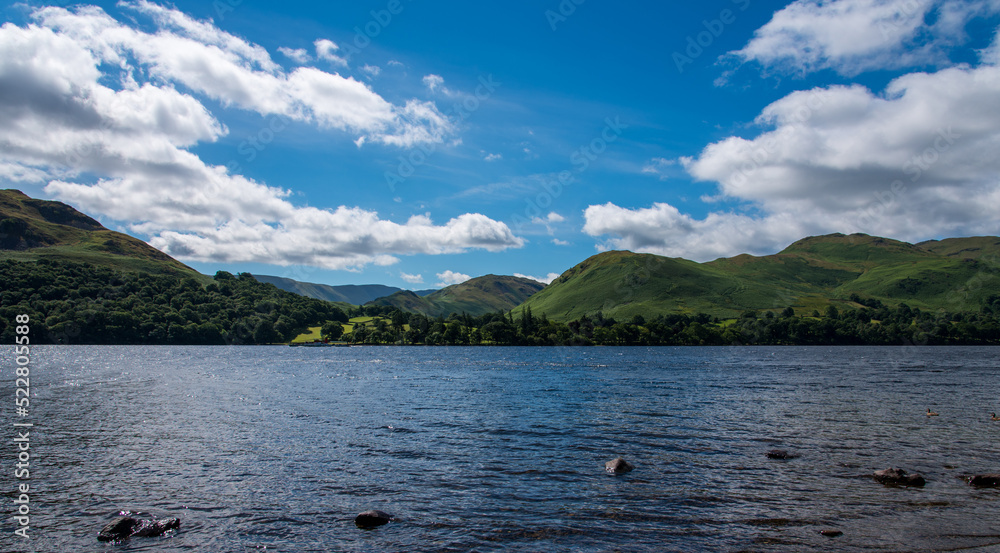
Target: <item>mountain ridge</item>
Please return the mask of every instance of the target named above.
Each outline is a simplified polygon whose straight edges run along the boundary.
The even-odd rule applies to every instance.
[[[568,269],[549,285],[513,276],[486,275],[424,295],[385,285],[352,285],[337,287],[260,275],[258,279],[282,281],[296,293],[310,297],[336,292],[341,296],[319,298],[347,303],[390,307],[431,316],[445,316],[455,313],[479,315],[490,312],[529,309],[536,315],[563,321],[599,313],[620,318],[641,315],[704,313],[725,318],[750,310],[775,311],[791,307],[801,315],[830,308],[860,308],[861,302],[897,305],[904,303],[924,310],[975,311],[1000,289],[1000,236],[949,237],[915,244],[876,236],[836,233],[802,238],[775,254],[760,256],[741,254],[704,263],[643,253],[612,251],[596,254]],[[17,190],[0,190],[0,260],[27,261],[50,260],[84,262],[117,270],[190,277],[206,286],[213,280],[138,239],[106,228],[99,221],[61,202],[34,199]]]

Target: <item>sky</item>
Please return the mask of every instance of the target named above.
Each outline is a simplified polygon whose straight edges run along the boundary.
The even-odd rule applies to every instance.
[[[436,288],[486,274],[515,274],[546,282],[595,253],[619,248],[703,261],[740,254],[769,255],[806,236],[859,232],[913,242],[952,236],[1000,235],[1000,0],[722,0],[693,3],[550,0],[526,2],[229,0],[160,2],[129,0],[118,2],[7,2],[0,7],[0,186],[72,205],[111,228],[136,236],[205,273],[246,271],[334,285],[378,283],[410,289]]]

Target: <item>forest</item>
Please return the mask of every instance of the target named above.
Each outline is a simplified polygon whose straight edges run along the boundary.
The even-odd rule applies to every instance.
[[[51,344],[242,345],[288,342],[307,326],[332,321],[347,321],[347,315],[332,303],[293,294],[259,282],[248,274],[216,273],[212,283],[205,286],[192,278],[118,271],[82,263],[42,260],[32,263],[0,260],[0,279],[4,284],[0,297],[0,338],[5,345],[14,341],[14,316],[29,314],[32,344]]]

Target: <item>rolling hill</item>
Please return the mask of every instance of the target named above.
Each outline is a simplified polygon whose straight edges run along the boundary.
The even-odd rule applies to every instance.
[[[832,234],[801,239],[776,254],[765,256],[738,255],[705,263],[623,251],[603,252],[570,268],[548,287],[531,280],[508,276],[487,275],[424,295],[387,286],[330,286],[264,276],[254,278],[301,295],[337,303],[386,305],[434,317],[464,312],[473,315],[524,308],[557,321],[568,321],[599,312],[617,319],[675,313],[732,317],[748,310],[780,310],[792,306],[800,316],[831,307],[850,308],[877,301],[892,307],[903,303],[919,309],[958,312],[979,311],[986,299],[1000,292],[1000,237],[987,236],[934,240],[914,244],[860,234]],[[80,262],[119,271],[192,278],[206,286],[213,281],[136,238],[107,229],[96,220],[63,203],[34,199],[14,189],[0,191],[0,260],[31,261],[45,260]]]
[[[475,316],[493,312],[509,310],[519,305],[543,288],[544,284],[533,280],[511,276],[487,275],[441,289],[423,297],[408,291],[402,291],[374,301],[369,305],[393,306],[405,311],[418,313],[432,317],[449,315],[453,313],[464,313]]]
[[[63,261],[85,262],[97,266],[144,273],[191,277],[203,283],[209,283],[211,279],[136,238],[106,228],[94,219],[61,202],[33,199],[17,190],[0,190],[0,258],[18,261],[36,261],[40,259]]]
[[[851,297],[881,301],[888,305],[906,304],[923,309],[955,311],[978,310],[985,298],[1000,291],[999,237],[958,238],[914,244],[860,234],[834,234],[803,239],[776,254],[762,257],[743,255],[701,263],[646,254],[616,251],[600,253],[575,266],[523,304],[537,314],[564,321],[599,312],[617,319],[671,313],[706,313],[728,318],[747,310],[778,310],[793,306],[800,315],[830,307],[858,307]]]
[[[396,287],[381,285],[347,285],[335,286],[296,281],[288,278],[264,275],[253,275],[258,281],[273,284],[280,289],[305,296],[337,303],[344,303],[354,305],[362,305],[380,298],[404,291]],[[424,296],[434,292],[434,290],[412,292],[419,296]]]

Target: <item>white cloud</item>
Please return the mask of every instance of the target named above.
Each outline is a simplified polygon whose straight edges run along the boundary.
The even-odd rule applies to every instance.
[[[766,67],[803,73],[824,69],[832,69],[846,75],[854,75],[868,70],[910,67],[948,62],[947,49],[964,39],[964,28],[971,18],[1000,10],[1000,3],[990,0],[797,0],[774,14],[772,20],[756,31],[753,39],[740,50],[730,53],[743,61],[756,61]]]
[[[484,161],[488,162],[492,162],[502,160],[502,155],[498,153],[490,153],[485,155],[484,160]]]
[[[667,172],[668,168],[672,167],[677,165],[677,160],[672,160],[660,157],[651,159],[646,165],[644,165],[641,171],[644,174],[656,175],[661,180],[666,180],[668,177]]]
[[[567,246],[571,245],[570,242],[562,240],[555,238],[554,237],[551,241],[552,244],[559,246]]]
[[[359,133],[384,143],[403,146],[444,136],[448,124],[434,106],[414,100],[401,107],[392,105],[359,82],[305,66],[286,76],[262,49],[174,10],[142,2],[122,5],[152,17],[160,29],[153,35],[122,25],[97,8],[44,8],[33,13],[39,24],[23,27],[7,24],[0,28],[0,144],[0,179],[47,184],[44,191],[83,210],[126,223],[132,231],[150,236],[150,243],[185,260],[311,265],[334,269],[354,269],[370,263],[391,265],[399,255],[453,253],[475,248],[496,251],[524,245],[505,224],[478,214],[462,214],[439,226],[423,215],[401,224],[381,219],[375,212],[349,207],[327,210],[294,206],[289,200],[291,191],[257,182],[222,167],[208,165],[187,148],[223,137],[228,131],[193,93],[215,98],[224,104]]]
[[[608,204],[588,207],[584,231],[594,236],[610,236],[601,246],[645,251],[702,260],[744,252],[771,253],[802,236],[832,232],[861,232],[913,241],[936,237],[1000,233],[1000,158],[995,154],[1000,148],[1000,67],[989,62],[977,67],[958,66],[933,73],[914,73],[895,79],[880,95],[860,86],[836,86],[793,93],[766,107],[756,121],[769,130],[752,139],[732,137],[707,146],[696,158],[682,159],[686,170],[698,180],[718,182],[720,197],[750,207],[748,213],[714,212],[698,220],[665,203],[635,210]]]
[[[550,273],[545,277],[537,277],[523,274],[519,273],[515,273],[514,276],[521,278],[532,280],[548,285],[560,276],[559,274],[555,273]]]
[[[471,279],[472,277],[468,275],[451,271],[452,270],[447,270],[442,273],[437,273],[436,275],[439,280],[436,286],[443,287],[462,283]]]
[[[311,59],[308,53],[305,49],[295,49],[284,47],[279,47],[278,51],[286,57],[300,65],[308,63]]]
[[[412,284],[421,284],[424,282],[423,278],[421,274],[408,274],[404,272],[400,272],[400,277],[406,282]]]
[[[377,66],[367,65],[367,64],[361,67],[361,71],[368,75],[370,79],[376,77],[381,73],[381,68]]]
[[[544,218],[538,217],[534,217],[530,220],[533,224],[544,225],[547,231],[551,236],[555,231],[552,225],[564,222],[566,221],[565,217],[555,212],[551,212]]]
[[[83,7],[72,11],[61,8],[42,8],[32,15],[41,25],[74,42],[101,62],[120,67],[132,80],[140,70],[148,71],[151,83],[160,81],[179,84],[222,103],[267,115],[281,115],[294,120],[315,123],[325,128],[347,131],[386,144],[405,147],[428,142],[442,142],[455,128],[433,104],[412,99],[402,106],[391,104],[359,81],[310,67],[300,67],[286,75],[263,49],[205,23],[192,20],[185,14],[143,2],[123,6],[153,16],[163,28],[153,35],[121,24],[96,7]],[[333,42],[319,40],[317,46],[318,51],[329,51]],[[129,65],[132,57],[142,66],[138,69]]]
[[[443,77],[438,75],[430,74],[423,77],[422,81],[429,90],[434,91],[439,87],[443,86],[444,81]]]
[[[339,46],[335,43],[327,39],[317,39],[314,43],[317,58],[323,60],[327,61],[340,66],[347,67],[348,65],[347,60],[335,54],[335,52],[339,50]]]

